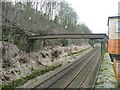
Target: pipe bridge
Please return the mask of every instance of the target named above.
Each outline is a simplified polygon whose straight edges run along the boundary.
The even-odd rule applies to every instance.
[[[101,39],[105,41],[106,43],[108,39],[108,36],[105,34],[49,34],[47,35],[37,35],[29,36],[29,39],[63,39],[61,38],[66,39]]]

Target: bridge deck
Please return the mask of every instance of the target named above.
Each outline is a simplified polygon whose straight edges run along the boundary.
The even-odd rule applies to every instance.
[[[39,35],[29,36],[29,39],[59,39],[63,38],[72,39],[104,39],[106,37],[108,40],[108,36],[105,34],[51,34],[47,35]]]

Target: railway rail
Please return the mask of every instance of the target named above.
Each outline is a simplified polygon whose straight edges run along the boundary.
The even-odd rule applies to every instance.
[[[96,80],[100,65],[101,59],[102,61],[101,56],[101,51],[100,47],[95,47],[91,52],[87,53],[87,55],[83,57],[82,57],[78,60],[73,63],[67,67],[63,69],[49,78],[48,78],[35,87],[34,86],[33,90],[37,88],[42,88],[46,89],[59,88],[65,89],[70,88],[94,88],[95,86]]]

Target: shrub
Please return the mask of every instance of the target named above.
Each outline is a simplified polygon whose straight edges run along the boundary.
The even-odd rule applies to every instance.
[[[59,42],[61,42],[62,46],[67,46],[69,43],[69,41],[65,39],[63,39]]]
[[[47,67],[45,67],[45,68],[41,70],[41,69],[36,70],[29,75],[28,75],[24,77],[19,78],[21,79],[17,79],[4,85],[2,85],[2,90],[15,90],[16,88],[17,87],[22,85],[26,83],[27,81],[32,79],[47,72],[51,71],[61,66],[63,64],[56,64],[58,65],[54,65]]]

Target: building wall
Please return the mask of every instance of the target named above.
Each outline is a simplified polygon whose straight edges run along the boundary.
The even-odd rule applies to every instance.
[[[108,32],[109,39],[120,39],[120,32],[117,32],[116,28],[116,24],[119,20],[120,22],[120,19],[114,18],[110,19],[109,20],[109,27],[108,25],[109,34]]]
[[[116,29],[117,25],[117,24],[120,20],[120,19],[116,18],[111,18],[109,19],[108,30],[109,30],[108,33],[109,40],[108,41],[108,52],[111,54],[120,54],[120,31],[118,31],[117,27]]]
[[[111,54],[120,54],[120,40],[109,39],[108,42],[108,52]]]

